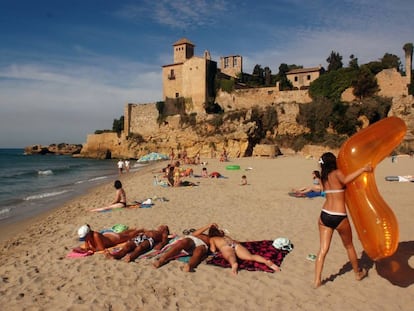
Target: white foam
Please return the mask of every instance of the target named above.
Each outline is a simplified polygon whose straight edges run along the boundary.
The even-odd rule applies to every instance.
[[[69,190],[64,190],[60,191],[52,192],[38,194],[29,196],[23,199],[27,201],[32,200],[42,199],[44,198],[56,196],[69,192]]]
[[[38,175],[53,175],[53,171],[51,170],[39,170],[38,173]]]

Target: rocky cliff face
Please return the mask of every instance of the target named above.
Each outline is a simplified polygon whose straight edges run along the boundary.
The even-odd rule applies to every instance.
[[[38,154],[43,155],[47,154],[64,155],[73,155],[81,153],[82,145],[78,144],[70,144],[62,143],[57,145],[56,144],[52,144],[48,146],[36,145],[28,146],[24,148],[24,150],[25,154],[32,155]]]
[[[224,114],[188,117],[177,115],[167,117],[161,124],[154,123],[152,130],[146,130],[144,135],[139,134],[119,135],[115,133],[107,133],[89,136],[79,156],[83,157],[104,158],[130,158],[137,159],[141,156],[150,152],[160,152],[168,155],[173,148],[176,154],[186,151],[190,158],[198,153],[203,157],[217,157],[225,148],[231,158],[253,155],[255,146],[259,144],[271,144],[278,135],[288,135],[295,136],[309,132],[308,128],[299,125],[296,121],[299,111],[299,105],[295,103],[282,103],[280,104],[225,112]],[[414,116],[413,112],[414,101],[413,96],[402,96],[394,98],[389,115],[401,117],[406,123],[408,128],[407,137],[402,144],[409,150],[414,150]],[[307,146],[300,152],[317,157],[327,148],[314,146]],[[292,152],[292,150],[280,148],[283,153]]]

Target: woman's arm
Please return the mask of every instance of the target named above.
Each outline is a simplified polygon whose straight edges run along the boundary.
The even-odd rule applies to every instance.
[[[345,176],[344,176],[342,172],[338,173],[338,179],[342,182],[340,183],[346,184],[352,181],[365,172],[370,172],[372,171],[372,167],[371,164],[367,164],[367,165]]]
[[[111,203],[114,204],[119,203],[121,200],[121,189],[118,189],[116,192],[115,201]]]
[[[211,224],[205,225],[205,226],[198,229],[191,234],[195,236],[196,236],[201,234],[208,229],[213,225],[214,225],[218,226],[217,225],[213,223]]]

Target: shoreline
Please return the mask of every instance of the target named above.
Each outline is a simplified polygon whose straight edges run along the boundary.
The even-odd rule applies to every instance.
[[[153,185],[153,177],[168,161],[158,163],[121,177],[129,202],[155,196],[168,198],[166,202],[156,201],[152,208],[119,210],[103,213],[93,213],[87,211],[113,200],[114,190],[111,182],[92,188],[84,195],[75,198],[52,211],[14,229],[19,232],[5,241],[1,241],[0,274],[3,278],[1,302],[8,303],[10,310],[26,308],[80,310],[89,309],[142,310],[192,310],[196,305],[208,309],[230,309],[251,310],[259,307],[264,310],[273,310],[278,307],[316,311],[322,307],[328,310],[336,308],[340,298],[330,299],[325,297],[340,297],[343,309],[362,310],[409,310],[411,306],[410,298],[414,293],[414,278],[407,280],[410,271],[389,273],[386,262],[374,263],[365,257],[354,229],[354,243],[362,263],[369,268],[369,277],[357,283],[347,264],[346,253],[336,232],[324,268],[323,277],[328,282],[316,290],[312,288],[314,264],[306,259],[308,255],[317,252],[319,240],[316,222],[324,199],[319,197],[310,199],[288,197],[287,193],[293,188],[311,184],[311,172],[318,167],[317,159],[306,159],[301,156],[283,156],[272,159],[264,158],[240,158],[220,163],[217,159],[206,159],[209,172],[218,171],[228,178],[219,179],[185,178],[200,185],[192,187],[166,188]],[[120,223],[133,227],[154,228],[161,224],[169,225],[171,232],[179,234],[186,228],[197,228],[214,221],[229,231],[230,236],[241,241],[254,241],[287,236],[294,245],[294,250],[283,259],[281,273],[250,272],[243,270],[235,277],[226,269],[201,263],[194,273],[185,273],[180,270],[182,263],[173,261],[159,269],[152,269],[151,260],[141,259],[133,263],[105,259],[102,255],[96,254],[87,258],[75,259],[65,258],[71,248],[79,245],[76,235],[77,227],[88,222],[96,231]],[[401,157],[395,164],[387,157],[376,169],[377,185],[385,201],[392,207],[400,225],[400,245],[403,251],[413,251],[412,224],[413,215],[411,194],[414,183],[386,182],[385,175],[412,175],[414,159]],[[226,170],[226,165],[240,164],[241,169],[237,171]],[[247,175],[248,186],[240,186],[241,175]],[[202,166],[191,166],[198,175]],[[395,260],[400,264],[403,253],[399,253]],[[414,257],[406,259],[412,265]],[[4,228],[0,228],[0,235],[4,234]]]

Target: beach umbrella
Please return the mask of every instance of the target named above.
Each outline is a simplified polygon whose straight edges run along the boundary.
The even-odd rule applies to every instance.
[[[145,155],[141,157],[136,161],[139,162],[145,162],[161,160],[168,160],[169,158],[169,156],[161,153],[152,152],[150,153]]]

